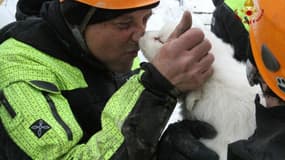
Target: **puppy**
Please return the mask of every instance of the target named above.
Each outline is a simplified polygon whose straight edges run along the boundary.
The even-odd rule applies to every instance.
[[[214,73],[211,77],[202,87],[187,94],[183,102],[185,108],[180,112],[174,113],[179,115],[174,115],[174,117],[180,117],[185,114],[188,119],[196,119],[207,122],[214,126],[218,133],[218,135],[213,139],[200,139],[204,144],[218,153],[220,160],[227,160],[227,146],[228,144],[241,139],[245,139],[252,135],[256,127],[255,120],[255,109],[254,98],[257,93],[260,92],[258,87],[250,87],[246,77],[246,68],[245,64],[240,63],[233,58],[233,54],[234,52],[231,46],[225,43],[206,28],[202,27],[205,37],[211,42],[212,46],[210,52],[215,55],[215,60],[213,64]],[[147,60],[151,61],[155,55],[159,50],[170,34],[175,29],[176,24],[168,23],[157,31],[147,31],[144,36],[140,39],[139,44],[142,51]],[[176,119],[172,118],[172,122]]]

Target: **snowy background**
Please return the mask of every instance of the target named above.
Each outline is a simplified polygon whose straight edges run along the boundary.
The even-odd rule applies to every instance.
[[[181,5],[183,9],[187,8],[191,10],[193,14],[197,16],[204,24],[204,25],[209,26],[211,18],[211,14],[214,8],[213,3],[212,5],[212,0],[179,0],[181,1],[175,0],[161,0],[160,6],[155,10],[162,10],[167,11],[168,15],[175,15],[177,11],[178,13],[179,11],[175,8],[177,8],[177,4]],[[0,0],[0,27],[4,26],[6,24],[15,20],[14,16],[15,14],[17,0]],[[158,27],[162,24],[162,19],[157,18],[157,19],[156,23],[152,23],[151,28],[153,28],[153,26]]]
[[[182,14],[184,10],[188,10],[192,12],[193,18],[194,16],[196,20],[197,18],[201,23],[207,27],[210,27],[211,19],[214,8],[212,1],[213,0],[161,0],[160,5],[156,8],[154,9],[154,13],[148,24],[148,28],[153,28],[154,26],[159,27],[164,23],[170,21],[175,21],[180,20]]]
[[[0,28],[6,24],[10,22],[14,21],[15,18],[14,18],[16,7],[17,0],[0,0]]]

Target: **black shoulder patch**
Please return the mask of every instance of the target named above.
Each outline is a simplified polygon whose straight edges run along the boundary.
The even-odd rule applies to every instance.
[[[36,121],[30,126],[30,128],[35,135],[39,138],[41,138],[50,128],[51,130],[51,126],[48,123],[41,119],[40,119]]]

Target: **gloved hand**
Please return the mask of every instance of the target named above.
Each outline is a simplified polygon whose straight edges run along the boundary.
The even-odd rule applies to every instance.
[[[217,133],[215,129],[208,123],[196,120],[185,120],[172,124],[171,123],[162,136],[158,146],[158,155],[157,159],[160,160],[218,160],[219,156],[215,152],[208,148],[197,139],[202,138],[214,138]]]

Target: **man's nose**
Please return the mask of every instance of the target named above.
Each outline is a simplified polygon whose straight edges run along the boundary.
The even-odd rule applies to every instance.
[[[146,27],[146,25],[144,24],[140,24],[142,25],[138,25],[134,31],[132,37],[133,41],[138,42],[140,38],[144,35]]]

